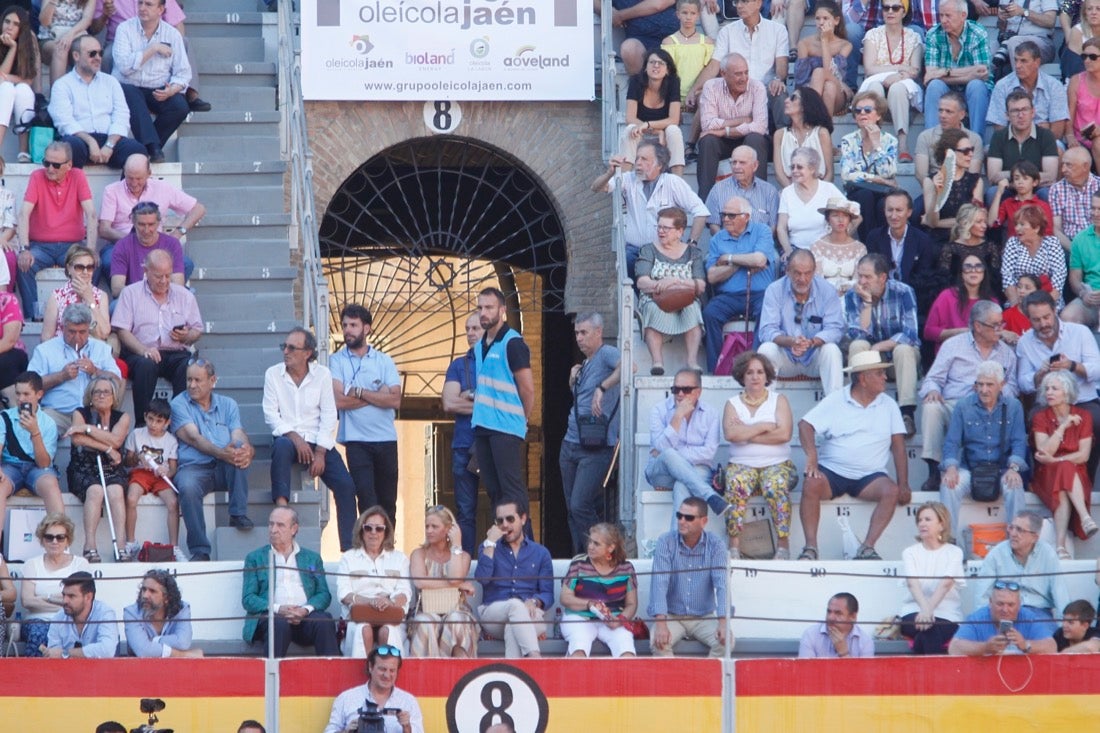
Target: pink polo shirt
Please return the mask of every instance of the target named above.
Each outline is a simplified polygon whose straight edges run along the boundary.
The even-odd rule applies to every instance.
[[[170,210],[183,217],[196,205],[197,200],[166,181],[150,177],[147,181],[145,189],[138,197],[133,197],[124,180],[113,182],[104,188],[99,220],[109,222],[112,229],[126,234],[132,230],[131,211],[139,202],[152,202],[157,204],[161,211],[161,230],[163,230],[166,212]]]
[[[46,176],[45,168],[32,171],[23,201],[35,204],[29,219],[29,239],[35,242],[84,242],[87,236],[82,202],[92,200],[92,194],[86,176],[81,169],[71,168],[62,183],[51,182]]]
[[[138,0],[114,0],[115,12],[107,21],[106,30],[106,41],[109,43],[113,42],[118,25],[124,21],[137,16],[137,8]],[[176,0],[166,0],[164,13],[162,20],[172,26],[176,26],[185,20],[186,16]],[[104,0],[96,0],[96,6],[93,18],[103,17]]]

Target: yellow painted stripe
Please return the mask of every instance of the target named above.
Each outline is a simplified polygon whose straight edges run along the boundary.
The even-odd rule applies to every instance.
[[[1019,694],[1011,696],[883,696],[743,697],[736,700],[737,731],[797,731],[801,733],[836,733],[839,721],[861,721],[850,730],[881,730],[893,733],[973,733],[977,731],[1003,731],[1044,733],[1081,730],[1083,722],[1100,718],[1100,695],[1034,695]]]
[[[155,683],[128,698],[111,697],[24,697],[15,702],[10,699],[3,700],[3,706],[6,711],[3,729],[11,731],[39,730],[93,731],[99,723],[110,720],[121,722],[128,730],[147,723],[147,716],[140,712],[139,701],[141,697],[157,697]],[[264,720],[264,699],[243,697],[194,697],[184,698],[160,695],[166,702],[166,709],[157,714],[160,720],[157,728],[171,728],[185,733],[191,731],[208,731],[212,733],[236,730],[243,719]],[[323,726],[311,730],[321,731]],[[13,720],[18,726],[9,725]]]

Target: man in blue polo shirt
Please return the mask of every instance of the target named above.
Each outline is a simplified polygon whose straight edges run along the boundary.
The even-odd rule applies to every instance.
[[[372,314],[365,306],[353,303],[345,306],[340,315],[345,346],[329,360],[336,403],[340,418],[337,440],[345,446],[348,468],[355,484],[359,513],[374,505],[382,505],[392,521],[396,520],[398,465],[397,437],[394,420],[401,403],[401,381],[392,358],[370,345],[367,341],[372,329]]]
[[[1012,581],[996,580],[994,584],[988,605],[971,613],[960,627],[948,647],[949,655],[982,656],[1009,653],[1055,653],[1057,649],[1056,642],[1052,637],[1057,627],[1053,621],[1030,608],[1021,605],[1020,585]]]
[[[462,548],[472,556],[475,554],[478,492],[480,480],[478,474],[470,469],[470,462],[474,453],[471,417],[473,411],[476,379],[476,361],[472,350],[482,338],[484,331],[481,326],[478,314],[472,313],[465,321],[465,335],[470,350],[452,362],[447,370],[442,395],[443,409],[454,416],[454,432],[452,442],[452,467],[457,519],[462,539]]]

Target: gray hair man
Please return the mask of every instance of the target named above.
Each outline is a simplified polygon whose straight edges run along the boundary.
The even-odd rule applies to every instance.
[[[962,499],[971,493],[971,469],[982,464],[996,463],[1000,471],[1000,480],[1006,519],[1011,520],[1025,505],[1023,473],[1027,468],[1026,457],[1028,451],[1026,421],[1021,403],[1006,390],[1006,370],[1000,362],[986,360],[977,365],[972,392],[955,401],[946,435],[942,445],[942,479],[939,485],[940,500],[950,511],[953,536],[959,537]]]
[[[1043,522],[1043,517],[1033,510],[1024,510],[1008,520],[1008,538],[994,546],[982,562],[982,577],[977,588],[977,597],[981,598],[990,593],[993,578],[1015,581],[1019,586],[1022,604],[1040,613],[1043,618],[1050,619],[1070,602],[1064,577],[1060,572],[1060,562],[1057,554],[1051,543],[1038,541]]]
[[[717,234],[721,227],[721,211],[723,204],[733,197],[745,198],[749,203],[751,208],[751,221],[762,224],[774,230],[778,218],[779,196],[778,189],[772,183],[760,178],[756,174],[760,166],[760,160],[755,149],[747,145],[742,145],[735,147],[730,155],[732,175],[716,183],[707,196],[706,205],[709,212],[707,223],[712,235]]]
[[[746,145],[755,149],[759,160],[767,160],[769,144],[765,136],[768,128],[768,90],[761,81],[750,78],[748,60],[739,53],[730,53],[720,61],[721,77],[704,83],[699,101],[699,112],[701,123],[701,135],[698,141],[697,181],[699,194],[705,197],[714,185],[720,158],[731,153],[738,145]],[[757,176],[766,179],[766,171],[763,167],[757,170]]]
[[[942,0],[938,9],[939,23],[930,28],[925,37],[925,74],[926,86],[925,101],[926,109],[937,109],[940,96],[952,89],[963,92],[970,117],[972,129],[980,136],[984,133],[988,104],[992,87],[989,64],[987,31],[978,23],[967,20],[968,10],[967,0]],[[961,53],[953,50],[961,46],[966,50]]]
[[[1023,594],[1020,584],[1011,580],[999,578],[993,582],[988,605],[978,609],[969,615],[954,636],[948,647],[948,654],[959,656],[982,656],[1009,653],[1053,653],[1058,650],[1053,636],[1056,626],[1047,618],[1022,604]],[[1016,652],[1009,652],[1010,645],[1016,648]],[[987,569],[983,563],[983,575]]]

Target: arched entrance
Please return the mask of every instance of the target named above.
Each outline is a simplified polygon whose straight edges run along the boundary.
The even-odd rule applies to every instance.
[[[546,188],[520,161],[480,141],[450,136],[407,139],[373,156],[344,181],[330,202],[320,225],[321,252],[331,293],[332,331],[340,347],[339,310],[348,302],[363,302],[375,317],[371,342],[394,358],[404,383],[401,419],[446,421],[439,399],[447,365],[467,349],[461,322],[474,308],[477,292],[488,286],[499,287],[509,298],[509,324],[521,331],[530,347],[538,398],[528,433],[527,471],[533,519],[547,542],[565,525],[556,460],[570,405],[558,396],[572,360],[572,331],[563,310],[566,270],[566,246],[562,221]],[[449,486],[449,469],[437,475]]]

